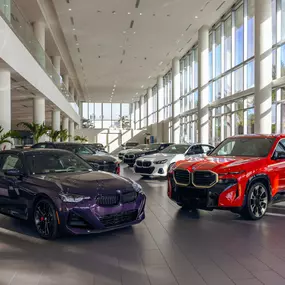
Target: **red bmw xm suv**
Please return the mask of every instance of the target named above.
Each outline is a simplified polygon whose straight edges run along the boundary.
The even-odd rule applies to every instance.
[[[228,138],[221,143],[210,153],[206,156],[193,158],[177,162],[170,170],[168,174],[168,196],[179,205],[186,208],[211,210],[218,209],[230,210],[252,220],[258,220],[264,216],[269,204],[279,201],[285,198],[285,135],[245,135]]]

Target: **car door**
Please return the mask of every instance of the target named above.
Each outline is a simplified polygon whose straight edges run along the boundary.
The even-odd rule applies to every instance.
[[[20,193],[20,181],[17,177],[13,177],[6,175],[5,171],[12,170],[18,170],[23,173],[23,162],[21,157],[16,153],[6,153],[4,154],[0,154],[0,211],[18,217],[23,217],[26,211],[26,207],[21,198]]]
[[[277,157],[277,153],[280,152],[285,152],[285,139],[281,139],[277,145],[273,154],[271,166],[270,164],[269,169],[274,172],[274,176],[275,176],[278,178],[276,190],[281,193],[281,191],[284,195],[285,197],[285,159],[274,159]]]

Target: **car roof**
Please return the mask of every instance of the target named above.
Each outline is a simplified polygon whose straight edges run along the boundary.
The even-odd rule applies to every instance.
[[[70,153],[70,152],[66,150],[56,149],[46,149],[42,148],[38,149],[34,149],[30,148],[32,149],[15,149],[0,151],[0,154],[7,153],[13,153],[20,154],[18,153],[27,154],[31,154],[48,153],[57,153],[61,152],[61,153],[65,152],[66,153]]]
[[[231,138],[285,138],[285,134],[250,134],[246,135],[238,135],[230,137]]]

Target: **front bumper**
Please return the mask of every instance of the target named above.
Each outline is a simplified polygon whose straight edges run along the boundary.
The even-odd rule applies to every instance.
[[[233,183],[229,184],[215,184],[213,187],[204,189],[193,187],[195,186],[191,185],[184,187],[176,185],[174,181],[172,176],[170,175],[168,179],[168,197],[180,205],[190,205],[200,209],[210,210],[222,208],[228,208],[239,207],[241,206],[239,201],[242,201],[239,190],[238,185]]]
[[[145,216],[144,207],[145,209],[146,198],[144,194],[139,194],[137,198],[134,202],[123,204],[119,204],[115,206],[100,206],[95,203],[94,199],[78,203],[77,205],[70,203],[62,203],[61,212],[59,212],[60,225],[68,232],[74,234],[87,234],[104,232],[126,227],[128,226],[137,224],[144,220]]]
[[[139,166],[135,164],[134,169],[135,173],[139,174],[143,176],[163,177],[165,177],[167,176],[168,165],[166,164],[154,164],[152,163],[149,167]]]

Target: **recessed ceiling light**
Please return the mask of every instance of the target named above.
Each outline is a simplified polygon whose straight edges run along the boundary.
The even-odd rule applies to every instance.
[[[140,13],[140,16],[142,16],[142,13]]]
[[[80,43],[76,43],[77,47],[79,44]]]
[[[136,34],[135,30],[133,33]]]
[[[73,32],[74,31],[77,29],[73,28]]]
[[[150,79],[151,77],[152,76],[147,77]]]
[[[195,16],[195,19],[198,19],[198,16]]]
[[[138,95],[138,92],[135,94]]]
[[[71,7],[70,9],[69,7],[69,11],[72,11]]]
[[[126,32],[127,31],[123,31],[124,35]]]
[[[144,88],[144,85],[142,85],[141,88]]]
[[[116,14],[116,11],[112,11],[112,14]]]
[[[132,12],[128,12],[128,15],[132,14],[130,13]]]
[[[116,86],[117,85],[114,85],[114,89]]]
[[[159,65],[162,65],[163,63],[163,61],[161,61]]]
[[[123,48],[123,46],[120,46],[120,48]]]

